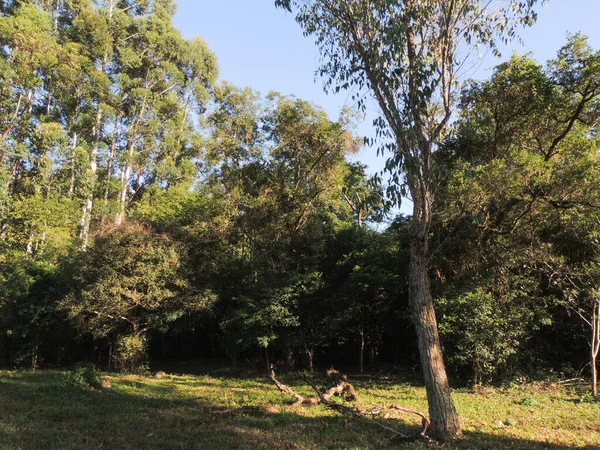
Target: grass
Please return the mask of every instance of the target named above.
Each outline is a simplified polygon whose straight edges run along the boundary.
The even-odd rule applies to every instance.
[[[78,387],[69,382],[68,371],[33,372],[0,372],[0,449],[208,449],[425,449],[425,444],[394,443],[385,432],[364,421],[339,415],[323,407],[292,407],[288,398],[282,397],[269,380],[256,376],[238,376],[226,371],[192,375],[171,375],[159,380],[150,377],[107,375],[113,386],[106,390]],[[550,449],[577,448],[600,449],[600,403],[582,402],[579,393],[555,386],[529,385],[505,390],[485,389],[456,391],[454,395],[464,428],[464,438],[447,446],[451,449]],[[351,377],[363,405],[394,403],[426,412],[425,389],[393,378]],[[407,415],[380,419],[408,434],[419,429],[417,420]],[[298,377],[281,374],[281,380],[307,394],[311,392]]]

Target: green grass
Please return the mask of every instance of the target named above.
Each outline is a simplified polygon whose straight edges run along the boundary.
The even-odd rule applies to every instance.
[[[199,375],[170,375],[160,380],[136,376],[107,375],[112,384],[111,390],[99,390],[75,386],[69,381],[68,372],[18,372],[0,372],[0,449],[238,449],[415,449],[428,448],[423,444],[394,443],[385,432],[364,421],[339,415],[322,406],[308,407],[292,407],[288,398],[282,397],[269,380],[260,377],[236,376],[228,372]],[[464,430],[464,438],[447,446],[452,449],[492,449],[515,448],[525,449],[600,448],[600,403],[580,402],[581,397],[575,392],[553,386],[531,385],[507,390],[484,389],[456,391],[455,398]],[[426,411],[425,389],[390,378],[351,377],[363,405],[392,403]],[[409,415],[380,419],[406,433],[418,430],[418,421]],[[297,377],[281,374],[280,380],[307,394],[311,391]]]

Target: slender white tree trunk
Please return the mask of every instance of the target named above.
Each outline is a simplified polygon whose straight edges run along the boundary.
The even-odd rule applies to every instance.
[[[133,166],[132,167],[135,147],[133,141],[129,145],[128,157],[127,161],[125,165],[122,170],[121,177],[121,188],[119,198],[119,212],[118,212],[115,220],[115,224],[120,225],[123,221],[125,217],[125,213],[127,201],[127,195],[129,187],[129,180],[132,174]]]
[[[592,334],[591,351],[591,358],[592,380],[592,395],[597,398],[598,394],[598,383],[597,360],[598,355],[600,351],[600,299],[594,309],[592,325],[593,330]]]
[[[68,194],[69,197],[72,197],[74,193],[76,164],[76,150],[78,143],[78,133],[74,131],[72,140],[71,157],[71,173],[70,184]]]
[[[361,328],[359,331],[360,339],[359,360],[359,373],[363,374],[364,370],[364,357],[365,341],[364,330]]]
[[[88,193],[86,201],[83,208],[81,223],[80,240],[81,238],[81,249],[85,250],[88,245],[94,198],[94,191],[96,183],[97,169],[97,158],[101,133],[102,113],[99,106],[93,131],[95,141],[90,154],[90,170],[88,180]]]

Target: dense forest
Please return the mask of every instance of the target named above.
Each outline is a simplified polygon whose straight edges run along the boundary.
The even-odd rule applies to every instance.
[[[277,365],[309,369],[339,364],[361,372],[392,368],[418,372],[419,356],[409,308],[410,217],[398,215],[393,194],[399,175],[369,177],[365,166],[348,158],[372,141],[355,135],[359,112],[347,109],[334,121],[318,106],[289,95],[259,92],[218,81],[218,59],[201,38],[186,41],[172,23],[176,3],[171,0],[0,0],[0,363],[7,367],[49,368],[88,361],[101,367],[129,371],[144,370],[150,360],[228,359],[231,364]],[[574,33],[551,61],[541,65],[530,56],[515,56],[496,67],[489,80],[468,82],[462,91],[457,115],[433,154],[435,207],[430,221],[428,269],[445,360],[453,383],[497,383],[519,377],[590,376],[598,333],[600,270],[600,155],[597,128],[600,117],[600,53],[589,47],[585,37]]]

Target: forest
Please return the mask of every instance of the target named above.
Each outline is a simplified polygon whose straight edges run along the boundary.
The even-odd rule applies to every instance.
[[[297,13],[300,26],[316,41],[324,60],[319,72],[332,92],[355,86],[375,96],[383,114],[373,123],[374,137],[359,136],[355,129],[365,111],[362,99],[333,119],[318,105],[278,92],[263,93],[220,80],[218,58],[201,37],[186,41],[173,23],[174,0],[0,0],[0,365],[0,381],[7,374],[61,373],[74,367],[132,377],[184,362],[271,375],[310,373],[338,366],[358,381],[386,372],[426,384],[432,435],[446,439],[461,434],[453,409],[442,411],[434,405],[451,391],[436,391],[438,375],[458,389],[490,389],[511,384],[573,380],[585,387],[581,399],[598,404],[597,363],[600,341],[600,56],[581,33],[568,35],[552,60],[541,64],[530,55],[516,55],[496,67],[487,80],[459,80],[457,46],[446,26],[458,28],[466,16],[466,46],[479,42],[495,50],[496,30],[513,37],[513,24],[532,24],[535,1],[519,2],[502,17],[482,14],[479,1],[464,0],[452,26],[454,1],[413,2],[352,0],[276,1],[274,6]],[[385,172],[374,176],[354,156],[363,149],[389,156]],[[398,205],[409,198],[415,204],[413,215],[400,215]],[[207,444],[196,448],[261,448],[258,444],[241,447]],[[128,447],[116,440],[111,448],[145,448],[143,443]],[[309,442],[292,448],[322,448]]]

